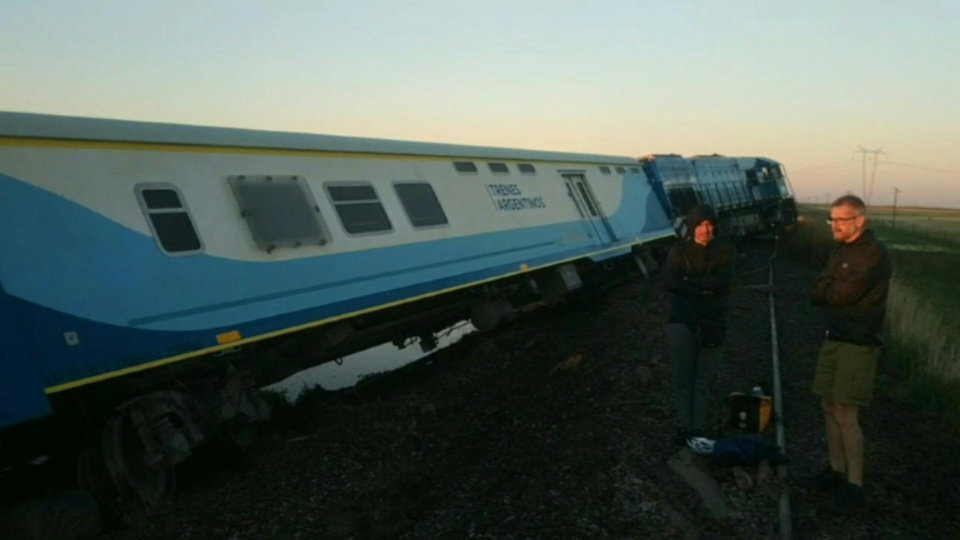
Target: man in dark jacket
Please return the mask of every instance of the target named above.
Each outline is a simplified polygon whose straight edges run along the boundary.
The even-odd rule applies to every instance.
[[[874,376],[881,347],[879,336],[884,315],[891,270],[891,262],[887,249],[866,226],[866,207],[861,198],[847,194],[832,203],[829,222],[836,242],[825,268],[811,288],[810,296],[813,303],[822,307],[827,325],[826,339],[819,354],[813,388],[814,393],[820,396],[825,419],[829,464],[817,479],[817,488],[836,490],[828,509],[841,513],[849,513],[864,506],[863,485],[864,438],[858,421],[859,408],[868,406],[872,397]]]
[[[668,319],[666,327],[667,355],[671,365],[675,399],[677,432],[676,443],[683,445],[688,437],[709,434],[709,410],[713,384],[721,357],[721,347],[725,338],[726,322],[725,304],[733,273],[735,250],[730,243],[715,238],[717,218],[712,206],[702,205],[692,209],[687,218],[687,238],[673,245],[668,254],[664,271],[664,283],[667,294]]]

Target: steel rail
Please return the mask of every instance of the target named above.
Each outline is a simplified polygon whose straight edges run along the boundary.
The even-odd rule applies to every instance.
[[[774,402],[774,417],[776,425],[776,441],[781,450],[786,454],[785,434],[781,380],[780,375],[779,352],[774,291],[774,274],[773,263],[777,255],[779,235],[774,235],[774,250],[768,261],[768,291],[771,341],[771,356]],[[787,479],[787,464],[782,464],[777,467],[778,478],[782,481],[782,486],[779,499],[779,517],[780,531],[779,540],[792,540],[792,524],[790,500]]]

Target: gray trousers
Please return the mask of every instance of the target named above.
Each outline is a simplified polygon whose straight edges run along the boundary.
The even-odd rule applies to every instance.
[[[667,323],[666,328],[667,353],[671,367],[675,402],[677,428],[706,435],[709,429],[709,410],[712,399],[714,383],[722,354],[721,347],[707,348],[698,346],[696,338],[687,325],[680,323]]]

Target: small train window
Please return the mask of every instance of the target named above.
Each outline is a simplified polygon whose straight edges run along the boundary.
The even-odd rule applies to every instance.
[[[599,168],[601,173],[604,174],[611,174],[611,170],[610,167],[606,166],[600,166]]]
[[[257,247],[269,253],[279,247],[298,247],[311,244],[318,245],[326,244],[330,238],[317,205],[306,181],[300,176],[269,175],[245,175],[227,177],[240,209],[241,215],[246,221]]]
[[[203,251],[203,246],[184,200],[173,184],[140,184],[135,187],[136,196],[152,232],[160,247],[166,254],[180,256],[198,254]]]
[[[474,173],[478,172],[477,166],[474,162],[464,161],[457,161],[453,163],[455,168],[458,172],[465,173]]]
[[[624,167],[620,166],[619,166],[615,169],[618,174],[625,174],[626,171]]]
[[[492,173],[499,174],[508,174],[509,172],[507,165],[504,163],[496,162],[488,163],[489,168]]]
[[[629,169],[631,173],[638,173],[640,172],[638,167],[630,167]]]
[[[448,221],[431,185],[423,182],[399,182],[394,184],[394,188],[414,228],[428,227],[448,224]]]
[[[518,163],[518,169],[521,174],[536,174],[536,171],[534,165],[526,163]]]
[[[380,201],[372,184],[365,182],[350,182],[346,183],[326,183],[326,189],[330,199],[333,203],[344,229],[351,234],[362,234],[392,231],[392,225]]]

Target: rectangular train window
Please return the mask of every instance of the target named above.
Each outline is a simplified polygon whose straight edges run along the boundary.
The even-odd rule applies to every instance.
[[[153,234],[163,252],[167,254],[179,256],[197,254],[203,252],[203,246],[184,200],[175,186],[171,184],[140,184],[134,187],[137,199]]]
[[[348,182],[346,183],[331,183],[325,184],[328,195],[333,203],[344,229],[351,234],[364,234],[391,231],[392,225],[374,189],[373,185],[367,182]]]
[[[489,162],[488,165],[490,171],[495,174],[508,174],[509,172],[507,165],[505,163],[497,162]]]
[[[527,163],[518,163],[518,169],[521,174],[536,174],[536,171],[534,165]]]
[[[616,173],[621,174],[625,174],[626,170],[624,167],[620,166],[619,166],[615,168]]]
[[[412,226],[416,228],[446,225],[448,221],[431,185],[423,182],[399,182],[394,184],[394,188],[410,220]]]
[[[600,166],[599,169],[601,173],[606,175],[611,174],[611,170],[610,167],[606,166]]]
[[[474,162],[464,161],[457,161],[453,163],[455,168],[458,172],[465,173],[477,173],[478,171],[476,164]]]
[[[240,207],[241,215],[246,221],[257,247],[269,253],[280,247],[299,247],[305,245],[324,245],[330,238],[317,205],[305,180],[300,176],[267,175],[228,176],[228,182]]]

